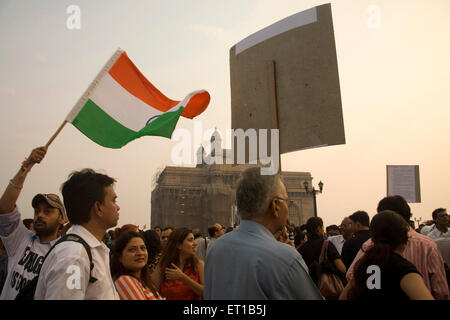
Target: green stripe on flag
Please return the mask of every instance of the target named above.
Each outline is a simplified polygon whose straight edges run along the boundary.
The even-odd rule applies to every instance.
[[[180,116],[184,108],[182,106],[178,111],[164,113],[141,130],[136,132],[122,125],[106,113],[91,100],[89,99],[73,121],[72,124],[85,135],[93,141],[102,146],[109,148],[120,148],[133,140],[146,135],[162,136],[170,139]]]

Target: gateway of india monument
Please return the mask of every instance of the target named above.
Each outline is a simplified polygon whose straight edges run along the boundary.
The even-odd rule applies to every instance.
[[[151,227],[159,226],[164,227],[169,226],[176,227],[199,228],[203,234],[207,233],[207,227],[217,222],[226,227],[233,226],[238,220],[236,213],[235,198],[236,188],[241,174],[246,168],[256,165],[247,164],[237,165],[225,164],[226,150],[223,150],[224,164],[206,164],[204,160],[194,168],[184,167],[167,166],[159,175],[156,185],[151,194]],[[312,189],[312,178],[310,172],[289,172],[283,171],[282,176],[289,198],[294,201],[289,207],[289,218],[291,225],[300,226],[315,214],[315,195]],[[204,159],[209,156],[214,157],[217,146],[221,146],[220,134],[216,131],[211,138],[211,154],[205,157],[203,145],[197,150],[197,158]],[[215,137],[219,137],[216,144]]]
[[[231,130],[258,130],[258,141],[265,143],[267,138],[260,130],[278,130],[279,162],[281,167],[281,154],[313,148],[326,147],[345,144],[345,135],[331,4],[324,4],[292,15],[276,22],[246,37],[230,48]],[[214,132],[211,141],[211,153],[206,155],[201,145],[197,152],[197,164],[196,168],[178,167],[166,167],[159,176],[151,197],[151,226],[199,228],[204,235],[209,225],[219,223],[225,227],[232,226],[236,221],[235,192],[241,173],[251,165],[241,164],[233,165],[234,161],[230,158],[234,148],[222,152],[221,137]],[[305,224],[310,217],[317,215],[316,194],[322,191],[323,184],[319,183],[319,192],[314,189],[311,174],[307,172],[288,172],[280,170],[289,198],[294,201],[289,204],[289,219],[291,224],[298,226]],[[209,159],[221,159],[221,155],[226,154],[222,165]],[[256,158],[262,163],[263,157]]]
[[[264,143],[267,136],[261,130],[278,130],[279,162],[281,167],[281,154],[313,148],[326,147],[345,144],[345,135],[331,4],[324,4],[292,15],[276,22],[246,37],[230,48],[231,130],[258,130],[258,139]],[[221,160],[222,143],[212,144],[221,141],[220,135],[212,134],[210,155],[205,155],[202,145],[197,152],[197,164],[196,168],[176,167],[166,167],[159,176],[151,197],[151,226],[200,228],[203,234],[212,223],[219,223],[225,227],[232,226],[236,221],[235,192],[241,173],[251,165],[233,165],[234,161],[223,161],[221,165],[209,160],[213,157]],[[305,224],[308,218],[317,215],[316,194],[322,191],[323,184],[319,183],[319,192],[314,189],[311,174],[307,172],[288,172],[280,170],[289,198],[294,201],[289,204],[289,219],[291,224],[298,226]],[[225,160],[231,160],[232,148],[223,152]],[[264,158],[259,156],[260,163]]]

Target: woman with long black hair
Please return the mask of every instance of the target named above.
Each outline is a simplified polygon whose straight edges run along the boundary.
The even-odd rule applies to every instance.
[[[152,279],[155,286],[162,296],[168,300],[199,300],[203,298],[204,280],[204,262],[198,259],[195,253],[196,244],[192,231],[186,228],[177,228],[170,234],[168,242],[163,252],[159,265],[152,274]]]
[[[370,225],[370,230],[374,244],[356,264],[353,278],[346,286],[340,297],[341,300],[362,300],[370,299],[387,300],[391,299],[402,300],[435,300],[427,288],[420,273],[412,263],[402,257],[402,254],[408,241],[408,226],[405,220],[399,215],[393,211],[385,210],[374,216]]]

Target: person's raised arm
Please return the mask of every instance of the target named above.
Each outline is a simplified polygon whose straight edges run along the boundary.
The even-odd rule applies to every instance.
[[[9,181],[8,185],[0,199],[0,214],[3,214],[11,212],[14,210],[16,202],[19,196],[22,189],[27,175],[31,169],[36,163],[40,163],[45,156],[47,149],[44,147],[40,147],[33,149],[30,155],[23,164],[15,176]]]

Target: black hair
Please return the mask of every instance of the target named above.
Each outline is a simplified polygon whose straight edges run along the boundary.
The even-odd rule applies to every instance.
[[[410,220],[411,216],[411,212],[410,207],[406,201],[402,196],[397,195],[395,196],[389,196],[384,198],[378,203],[377,212],[388,210],[394,211],[404,218],[407,223]]]
[[[354,223],[359,222],[362,226],[369,227],[370,223],[370,219],[368,213],[364,211],[360,210],[353,213],[353,214],[349,216],[349,219],[353,221]]]
[[[367,273],[367,268],[372,265],[377,265],[382,269],[390,260],[393,250],[397,249],[402,245],[406,244],[408,240],[408,224],[400,215],[393,211],[386,210],[380,212],[376,215],[373,218],[370,225],[370,230],[374,244],[356,264],[355,266],[353,287],[349,292],[349,299],[360,299],[368,290],[366,282],[370,274]]]
[[[312,217],[308,219],[306,224],[306,228],[308,236],[309,237],[317,234],[317,230],[319,227],[323,227],[323,220],[319,217]]]
[[[299,246],[301,243],[301,242],[305,240],[306,234],[305,232],[301,231],[296,231],[294,237],[294,243],[295,247]]]
[[[123,251],[126,247],[129,242],[134,238],[138,238],[142,239],[145,244],[145,239],[140,233],[133,231],[129,231],[120,235],[116,241],[115,241],[113,253],[111,261],[111,274],[113,279],[115,280],[123,275],[131,275],[130,271],[124,267],[120,261]],[[143,285],[151,290],[155,296],[158,295],[150,279],[150,275],[146,264],[141,271],[141,279],[138,279]],[[148,247],[147,250],[148,253]]]
[[[330,225],[326,227],[326,232],[328,233],[330,231],[335,230],[340,231],[340,228],[336,225]]]
[[[26,228],[29,229],[30,229],[30,227],[34,220],[29,218],[25,219],[22,220],[24,221],[22,221]]]
[[[95,202],[103,203],[106,193],[105,188],[114,184],[116,180],[104,174],[98,173],[91,169],[87,168],[77,172],[77,171],[71,173],[68,180],[62,185],[61,189],[68,218],[71,223],[81,225],[89,222],[90,218],[90,211]]]
[[[208,233],[211,238],[214,237],[215,233],[218,231],[219,231],[217,227],[214,225],[210,226],[208,228]]]
[[[433,220],[436,220],[438,214],[447,210],[444,208],[437,208],[439,209],[435,209],[432,213],[432,216]]]
[[[162,247],[159,235],[158,234],[155,230],[147,230],[142,233],[146,247],[147,247],[148,255],[148,265],[152,265],[155,261],[157,256],[162,252]]]

